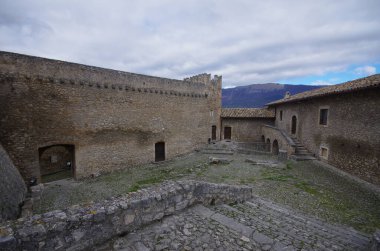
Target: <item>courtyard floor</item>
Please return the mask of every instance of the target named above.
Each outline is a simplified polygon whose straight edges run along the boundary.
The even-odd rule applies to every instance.
[[[380,227],[380,196],[357,182],[341,176],[317,161],[296,162],[292,161],[278,162],[274,156],[254,154],[213,155],[196,152],[173,160],[125,169],[94,178],[78,181],[67,179],[46,183],[41,196],[40,205],[34,205],[34,213],[41,213],[57,209],[62,209],[71,205],[106,199],[130,192],[168,180],[192,179],[218,183],[251,185],[256,195],[260,198],[275,202],[302,214],[325,221],[349,226],[362,232],[370,234]],[[210,164],[209,156],[228,159],[232,162],[225,164]]]

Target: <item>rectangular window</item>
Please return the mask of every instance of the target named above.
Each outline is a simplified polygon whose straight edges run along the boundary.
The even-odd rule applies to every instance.
[[[280,121],[282,121],[283,113],[283,112],[284,111],[280,110]]]
[[[320,117],[319,124],[322,125],[327,125],[328,113],[328,109],[320,109]]]
[[[50,162],[53,163],[57,163],[58,162],[58,158],[57,155],[51,155],[50,158]]]

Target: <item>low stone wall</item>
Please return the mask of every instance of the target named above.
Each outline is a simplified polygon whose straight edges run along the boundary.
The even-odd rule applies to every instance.
[[[187,207],[198,203],[209,204],[241,202],[252,197],[252,188],[245,186],[235,186],[192,181],[175,182],[171,181],[161,185],[102,202],[70,207],[64,210],[58,210],[39,215],[8,222],[0,228],[0,250],[83,250],[104,242],[115,236],[127,233],[153,221],[162,219],[165,215],[170,215]]]
[[[373,234],[370,244],[370,249],[368,250],[373,251],[379,251],[380,249],[380,229],[379,229]]]
[[[270,145],[264,142],[238,142],[236,143],[238,147],[238,148],[242,149],[251,150],[257,151],[268,152],[268,146],[270,146]]]

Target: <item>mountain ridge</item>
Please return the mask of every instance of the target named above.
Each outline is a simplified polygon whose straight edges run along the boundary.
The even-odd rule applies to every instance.
[[[289,91],[291,95],[323,87],[326,86],[300,85],[295,85],[272,83],[267,83],[263,84],[255,84],[244,86],[240,86],[232,88],[222,89],[222,108],[260,108],[273,101],[277,100],[282,99],[287,91]]]

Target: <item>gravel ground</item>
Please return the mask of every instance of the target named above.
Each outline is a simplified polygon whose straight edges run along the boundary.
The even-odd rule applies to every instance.
[[[218,183],[239,184],[245,184],[253,186],[257,195],[294,209],[308,215],[332,222],[348,225],[358,230],[371,234],[376,228],[380,228],[380,197],[360,184],[336,174],[316,161],[298,162],[291,161],[279,162],[272,156],[264,155],[247,155],[243,154],[223,155],[202,154],[198,152],[160,163],[128,168],[122,171],[118,171],[95,178],[79,181],[68,179],[47,183],[43,191],[40,205],[35,205],[35,213],[40,213],[56,209],[64,208],[71,205],[115,197],[150,185],[159,183],[165,180],[194,179]],[[210,164],[209,156],[231,160],[228,164]]]

